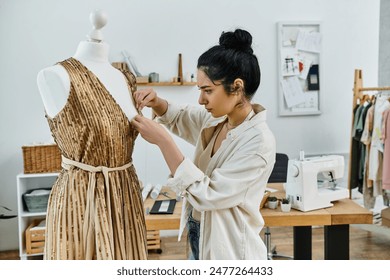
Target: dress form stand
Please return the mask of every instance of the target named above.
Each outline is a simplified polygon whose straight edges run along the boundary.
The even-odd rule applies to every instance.
[[[137,111],[133,102],[132,94],[129,90],[124,75],[117,69],[111,65],[108,58],[109,54],[109,45],[103,41],[103,35],[101,29],[107,24],[107,16],[103,11],[99,10],[90,13],[90,20],[93,27],[92,31],[87,36],[87,40],[80,42],[73,57],[79,61],[95,75],[96,75],[101,82],[110,93],[127,117],[131,121],[137,113]],[[68,74],[62,66],[55,65],[39,71],[37,79],[38,87],[45,107],[46,113],[49,117],[54,117],[65,105],[67,101],[70,89],[70,83]]]
[[[86,40],[80,42],[74,55],[40,71],[37,82],[47,114],[46,118],[52,135],[61,152],[61,172],[52,186],[47,206],[44,256],[45,260],[125,260],[147,260],[147,233],[139,179],[132,161],[133,149],[138,133],[130,122],[137,112],[133,104],[132,89],[133,77],[114,68],[109,61],[109,45],[103,41],[101,30],[108,21],[102,11],[95,11],[90,16],[93,29],[87,36]]]

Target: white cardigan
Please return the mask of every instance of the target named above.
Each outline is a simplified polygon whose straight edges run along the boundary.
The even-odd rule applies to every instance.
[[[200,259],[223,260],[221,259],[242,260],[267,259],[266,247],[259,234],[265,223],[258,209],[263,196],[269,176],[273,168],[275,160],[275,139],[273,134],[266,123],[266,110],[259,104],[252,105],[255,115],[252,119],[246,121],[228,133],[226,138],[210,161],[207,169],[203,172],[190,160],[186,158],[177,169],[173,177],[167,180],[167,186],[171,187],[176,193],[181,193],[188,202],[201,214],[200,243]],[[194,162],[198,162],[197,158],[206,147],[213,135],[218,124],[224,121],[226,117],[215,119],[203,107],[180,106],[169,104],[167,112],[157,120],[163,124],[173,133],[196,146]],[[187,208],[183,213],[181,221],[181,229],[186,224],[188,214],[192,210]]]

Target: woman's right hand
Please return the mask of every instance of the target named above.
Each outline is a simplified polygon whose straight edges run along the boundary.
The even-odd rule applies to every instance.
[[[145,106],[148,107],[152,108],[158,105],[158,97],[156,92],[151,88],[144,88],[146,89],[141,89],[134,92],[133,95],[135,103],[135,105],[138,110],[142,110]]]

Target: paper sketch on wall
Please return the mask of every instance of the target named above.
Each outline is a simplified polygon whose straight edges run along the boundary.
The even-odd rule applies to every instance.
[[[282,46],[283,48],[288,47],[295,47],[296,43],[296,39],[297,39],[300,28],[299,28],[295,26],[285,26],[281,31],[282,38],[281,36],[282,44]]]
[[[297,49],[293,48],[284,48],[283,50],[282,48],[281,59],[281,63],[282,75],[285,76],[292,76],[299,75],[299,66],[298,62],[299,62]]]
[[[298,62],[299,78],[305,80],[307,79],[307,76],[309,72],[309,70],[312,64],[312,60],[309,59],[304,57],[300,56]]]
[[[317,53],[320,53],[321,43],[321,35],[319,32],[311,31],[306,31],[300,30],[297,37],[296,42],[296,47],[298,50]]]
[[[320,69],[321,63],[320,61],[322,49],[322,38],[320,22],[310,21],[287,21],[285,22],[278,22],[278,42],[279,50],[278,54],[279,74],[279,113],[284,116],[293,115],[314,115],[321,114],[320,107]]]
[[[282,90],[283,88],[284,97],[288,108],[289,107],[290,108],[297,105],[305,102],[305,95],[302,89],[302,87],[299,80],[298,80],[297,76],[291,76],[289,77],[284,77],[281,82]]]
[[[315,110],[317,110],[319,105],[318,100],[319,96],[319,92],[317,91],[312,91],[308,92],[304,92],[304,97],[305,101],[291,108],[292,112],[309,112]]]

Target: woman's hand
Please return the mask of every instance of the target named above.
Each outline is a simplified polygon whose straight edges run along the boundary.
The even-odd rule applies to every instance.
[[[132,121],[132,124],[145,140],[152,144],[161,145],[163,141],[167,141],[167,140],[171,139],[171,137],[164,127],[158,123],[154,121],[140,115],[136,115]]]
[[[171,136],[167,130],[161,125],[154,121],[139,115],[136,115],[132,121],[132,124],[145,140],[152,144],[157,145],[160,149],[168,166],[170,170],[172,175],[174,175],[178,166],[179,166],[184,159],[184,157]]]
[[[152,107],[152,108],[158,104],[158,97],[156,92],[151,88],[148,88],[144,89],[140,89],[133,93],[134,100],[136,104],[135,105],[137,109],[142,110],[145,106],[148,107]]]
[[[145,106],[148,107],[152,108],[154,112],[157,116],[160,116],[164,114],[167,110],[168,106],[168,102],[165,100],[158,97],[156,92],[151,88],[148,88],[144,89],[138,90],[132,94],[135,102],[135,105],[138,110],[142,110]]]

